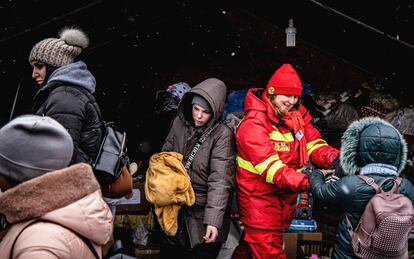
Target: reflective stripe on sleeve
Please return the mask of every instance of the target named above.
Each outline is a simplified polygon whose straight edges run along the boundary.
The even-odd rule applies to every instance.
[[[319,148],[320,147],[329,145],[322,139],[316,139],[316,140],[308,142],[307,145],[308,155],[309,155],[315,150]]]
[[[285,165],[280,159],[273,164],[272,165],[267,172],[266,177],[266,182],[269,183],[273,184],[273,178],[277,171],[281,168],[285,166]]]
[[[274,159],[276,156],[277,161],[274,162],[270,167],[266,174],[266,182],[273,184],[273,178],[277,171],[281,168],[285,166],[285,164],[280,160],[279,160],[277,155],[275,156],[269,157],[273,158],[268,164],[276,159]],[[239,156],[236,157],[238,166],[252,173],[256,174],[261,175],[266,168],[265,167],[262,171],[258,171],[257,168],[259,166],[254,167],[252,163],[246,160],[245,160]],[[260,164],[262,164],[269,160],[269,158],[268,159],[264,162]]]
[[[237,163],[237,165],[242,168],[252,173],[259,174],[260,176],[260,173],[256,171],[256,170],[253,165],[253,164],[246,160],[245,160],[239,156],[236,157]]]
[[[254,167],[257,172],[259,172],[259,174],[263,173],[264,170],[274,161],[279,160],[279,158],[278,154],[276,154],[269,157],[263,162],[259,164],[258,164]]]

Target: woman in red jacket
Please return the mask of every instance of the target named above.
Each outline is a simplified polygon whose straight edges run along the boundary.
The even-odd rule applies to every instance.
[[[245,115],[236,132],[236,138],[238,151],[236,180],[240,218],[245,227],[245,234],[244,238],[252,252],[253,258],[286,258],[283,248],[283,231],[287,229],[292,221],[299,192],[309,192],[310,188],[307,176],[301,173],[302,168],[310,161],[318,168],[328,168],[332,166],[333,162],[339,155],[339,151],[335,148],[328,145],[321,137],[320,133],[311,123],[311,116],[305,107],[298,102],[302,92],[302,86],[300,78],[290,64],[283,64],[272,76],[265,89],[259,88],[251,88],[246,95],[244,110]]]

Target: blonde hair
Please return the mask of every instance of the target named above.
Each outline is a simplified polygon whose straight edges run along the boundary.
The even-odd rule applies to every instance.
[[[274,100],[277,95],[275,94],[267,94],[267,99],[268,97],[273,107],[275,112],[275,116],[278,118],[282,118],[286,113],[281,110],[280,109],[276,104],[274,101]],[[298,101],[292,108],[292,110],[298,110],[298,109],[301,104],[301,99],[298,99]]]

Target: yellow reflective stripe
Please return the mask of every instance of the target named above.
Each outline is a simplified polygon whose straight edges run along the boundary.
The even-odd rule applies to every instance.
[[[261,163],[256,165],[255,168],[255,170],[261,174],[268,166],[269,164],[275,160],[279,160],[279,158],[278,154],[274,154],[276,155],[271,156],[265,160],[265,161]]]
[[[292,133],[289,132],[289,133],[282,134],[280,131],[272,131],[269,135],[270,140],[278,141],[293,142],[294,140]]]
[[[309,155],[316,149],[322,146],[327,146],[326,140],[325,142],[323,139],[317,139],[315,140],[307,143],[308,156]],[[323,142],[319,144],[315,144],[318,142]]]
[[[267,172],[266,177],[266,182],[273,184],[273,178],[277,171],[285,165],[280,159],[279,161],[277,161],[271,166]],[[252,173],[256,174],[261,175],[261,172],[256,171],[252,163],[251,163],[246,160],[245,160],[239,156],[237,156],[236,159],[239,167],[240,167]]]
[[[236,158],[238,166],[248,171],[253,173],[261,175],[260,174],[260,173],[256,171],[256,170],[253,165],[253,164],[246,160],[245,160],[239,156],[236,157]]]
[[[240,128],[238,127],[240,126],[242,121],[243,121],[245,117],[244,115],[238,123],[236,127],[236,128]]]
[[[277,171],[285,165],[281,160],[278,160],[271,166],[267,172],[266,177],[266,182],[269,183],[273,184],[273,178]]]

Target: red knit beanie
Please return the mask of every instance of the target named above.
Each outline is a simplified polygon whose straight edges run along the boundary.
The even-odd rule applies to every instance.
[[[300,79],[293,67],[289,64],[284,64],[279,68],[278,68],[272,76],[268,83],[264,94],[277,94],[288,95],[301,96],[302,92],[302,84]]]

